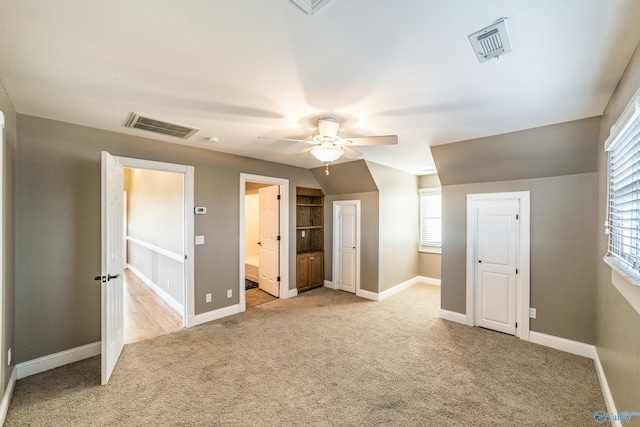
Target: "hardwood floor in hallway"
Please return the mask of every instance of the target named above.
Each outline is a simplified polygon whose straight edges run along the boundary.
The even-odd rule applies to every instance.
[[[183,324],[181,315],[154,292],[131,271],[124,269],[125,293],[124,301],[125,315],[125,323],[124,340],[125,344],[133,343],[162,335],[181,329]]]

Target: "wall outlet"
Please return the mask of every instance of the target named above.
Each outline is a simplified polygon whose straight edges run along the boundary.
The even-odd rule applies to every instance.
[[[305,230],[302,230],[301,232],[301,236],[303,239],[306,235],[306,234]]]
[[[228,289],[227,292],[227,298],[232,298],[232,289]]]
[[[530,308],[529,311],[529,317],[535,319],[537,314],[535,308]]]
[[[211,293],[207,293],[206,296],[206,303],[211,303],[212,301],[212,295]]]
[[[203,235],[199,235],[195,236],[195,244],[197,245],[201,245],[205,244],[205,236]]]
[[[11,365],[12,357],[12,350],[10,347],[8,351],[7,360],[8,361],[7,363],[9,367]]]
[[[171,279],[167,279],[167,289],[170,289],[171,285]]]

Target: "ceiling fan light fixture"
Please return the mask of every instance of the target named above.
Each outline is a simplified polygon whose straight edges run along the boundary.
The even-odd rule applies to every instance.
[[[312,148],[310,152],[316,159],[325,164],[329,164],[340,158],[344,153],[343,149],[334,145],[324,144]]]

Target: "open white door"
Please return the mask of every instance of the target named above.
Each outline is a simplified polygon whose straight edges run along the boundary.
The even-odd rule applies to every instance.
[[[101,170],[102,174],[102,206],[101,227],[102,232],[101,247],[101,337],[101,381],[103,385],[107,383],[115,367],[124,345],[124,316],[123,299],[124,293],[123,270],[124,261],[123,218],[123,167],[116,158],[106,152],[102,152]]]
[[[278,268],[279,266],[279,242],[278,238],[279,232],[278,228],[279,220],[279,186],[273,185],[274,186],[263,187],[259,189],[259,234],[260,238],[259,263],[259,288],[279,298]]]

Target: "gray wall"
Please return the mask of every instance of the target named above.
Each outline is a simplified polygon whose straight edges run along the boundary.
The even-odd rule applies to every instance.
[[[531,307],[537,308],[537,319],[531,319],[531,330],[586,343],[595,343],[594,321],[595,309],[595,269],[592,259],[595,249],[595,237],[591,231],[595,224],[595,197],[598,118],[591,118],[443,146],[431,147],[443,188],[443,235],[441,303],[443,309],[461,313],[466,312],[466,195],[476,193],[531,191],[531,258],[530,284]]]
[[[455,312],[466,313],[466,194],[501,192],[530,191],[531,203],[531,256],[530,285],[531,307],[537,308],[537,319],[531,319],[530,330],[586,343],[594,343],[594,307],[595,303],[593,254],[595,249],[595,239],[591,231],[595,224],[595,173],[501,182],[443,186],[443,239],[441,308]]]
[[[226,299],[226,289],[237,289],[239,281],[239,215],[240,173],[245,173],[290,179],[290,218],[295,219],[295,186],[318,187],[318,183],[308,170],[253,159],[130,136],[18,114],[17,180],[16,207],[16,305],[15,343],[14,354],[17,362],[30,360],[100,340],[100,286],[92,279],[100,272],[100,151],[105,150],[114,155],[195,166],[195,206],[208,206],[208,214],[195,216],[195,233],[205,235],[207,244],[195,247],[195,313],[199,314],[239,303],[237,291],[231,299]],[[295,220],[290,220],[289,289],[295,289]],[[213,293],[213,303],[205,304],[205,293]]]
[[[2,338],[0,346],[0,396],[4,396],[15,361],[14,328],[14,321],[15,307],[14,303],[15,283],[15,234],[14,230],[15,218],[14,214],[15,208],[15,167],[17,132],[17,120],[15,111],[2,83],[0,81],[0,109],[5,115],[4,143],[2,150],[3,166],[2,186],[3,206],[3,249],[2,247],[4,275],[0,280],[2,280]],[[13,353],[13,359],[9,367],[7,361],[7,353],[10,348]]]
[[[619,411],[639,411],[640,404],[640,316],[620,293],[611,283],[611,270],[601,259],[606,252],[607,242],[602,225],[605,219],[607,157],[603,149],[603,142],[608,137],[610,128],[640,86],[640,45],[629,64],[603,115],[598,148],[597,178],[598,184],[597,219],[594,231],[597,241],[595,255],[596,275],[596,346],[614,400]],[[628,290],[638,295],[640,288],[629,285]],[[634,417],[631,424],[640,425],[640,419]]]
[[[379,281],[379,217],[379,196],[377,192],[352,193],[327,196],[325,200],[325,276],[326,280],[332,280],[333,201],[361,200],[361,243],[360,247],[361,263],[361,272],[360,277],[361,289],[372,292],[377,293]]]
[[[379,190],[379,222],[380,226],[379,237],[379,278],[378,293],[418,276],[419,219],[417,176],[371,162],[366,162]]]

